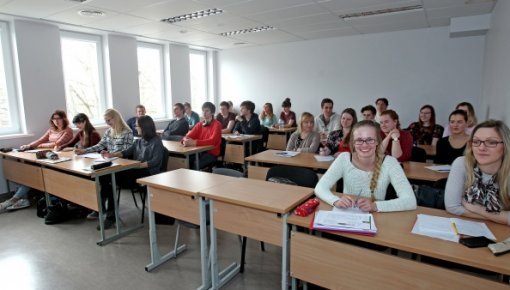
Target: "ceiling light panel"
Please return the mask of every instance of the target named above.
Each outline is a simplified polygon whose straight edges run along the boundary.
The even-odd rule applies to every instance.
[[[275,28],[271,26],[260,26],[262,27],[257,27],[245,29],[237,30],[233,31],[225,32],[220,33],[220,35],[225,36],[233,36],[241,34],[254,33],[272,30],[276,29]]]
[[[421,5],[415,5],[411,6],[406,6],[394,8],[389,8],[385,9],[375,10],[360,12],[351,13],[347,14],[342,14],[338,16],[342,19],[347,20],[357,18],[368,17],[386,15],[402,13],[411,12],[416,11],[423,10],[423,6]]]
[[[179,22],[202,18],[204,17],[216,15],[224,13],[223,12],[223,10],[215,8],[211,8],[211,9],[202,10],[177,16],[162,19],[159,21],[170,23],[170,24]]]

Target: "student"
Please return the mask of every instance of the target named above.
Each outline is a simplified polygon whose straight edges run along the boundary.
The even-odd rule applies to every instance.
[[[510,129],[500,120],[488,120],[476,126],[473,131],[466,149],[465,156],[459,157],[454,161],[448,178],[445,190],[445,208],[450,213],[467,217],[488,220],[502,224],[510,225],[510,190],[509,186],[510,166]]]
[[[87,153],[100,152],[101,154],[108,153],[120,152],[130,147],[133,143],[133,133],[123,119],[120,113],[116,110],[111,108],[106,110],[104,114],[105,123],[110,127],[105,132],[98,144],[84,149],[78,148],[74,150],[75,154],[79,155]],[[113,193],[107,196],[102,195],[103,201],[103,207],[105,207],[105,201],[108,200],[108,204],[107,215],[111,216],[114,212],[113,201],[114,203]],[[98,216],[97,212],[93,212],[86,217],[89,219],[96,219]]]
[[[140,161],[139,167],[119,172],[115,174],[116,180],[128,179],[133,180],[160,173],[163,159],[168,157],[164,155],[165,150],[161,140],[156,133],[156,128],[153,119],[149,116],[143,116],[138,118],[135,127],[140,138],[135,140],[133,144],[123,151],[111,152],[104,151],[102,154],[104,158],[110,158],[114,157],[125,158]],[[108,174],[100,177],[101,191],[101,196],[113,196],[111,181],[111,175]],[[113,211],[109,209],[104,224],[105,229],[113,227],[115,223],[115,216]]]
[[[230,112],[230,105],[227,101],[222,101],[220,104],[220,113],[217,114],[216,119],[217,120],[221,123],[222,127],[222,134],[226,134],[231,133],[234,127],[236,119],[236,115],[234,113]]]
[[[270,127],[277,127],[278,125],[278,120],[276,116],[273,111],[273,107],[271,103],[265,103],[262,111],[260,114],[260,121],[261,125],[269,128]]]
[[[477,123],[477,120],[473,105],[471,103],[467,102],[462,102],[458,104],[457,103],[456,110],[462,110],[466,112],[468,116],[468,119],[466,127],[466,134],[470,135]],[[448,126],[447,126],[443,134],[443,137],[448,137],[451,133]]]
[[[187,121],[189,125],[189,129],[192,129],[196,124],[200,122],[200,118],[198,114],[196,112],[192,111],[190,103],[186,102],[184,103],[185,111],[185,116]]]
[[[381,113],[380,120],[381,137],[382,137],[381,147],[383,151],[386,155],[390,155],[396,158],[399,162],[410,161],[413,143],[412,135],[408,132],[400,129],[399,116],[395,111],[391,110],[387,110]]]
[[[416,199],[412,188],[399,163],[394,157],[382,155],[381,146],[382,142],[378,127],[372,121],[364,120],[355,124],[352,129],[352,138],[350,142],[351,153],[346,152],[340,154],[320,180],[315,188],[316,195],[321,199],[331,205],[340,208],[349,208],[355,206],[365,212],[382,212],[412,210],[416,209]],[[354,196],[344,194],[340,197],[335,196],[330,189],[342,177],[344,185],[343,192]],[[385,200],[387,189],[390,183],[395,188],[397,199]]]
[[[212,145],[215,147],[207,152],[199,153],[199,169],[209,166],[215,162],[220,153],[221,137],[221,125],[218,121],[214,119],[215,107],[211,102],[205,102],[202,106],[204,121],[196,124],[193,128],[182,140],[183,145],[187,147],[194,146]],[[194,165],[194,158],[190,158],[190,163]]]
[[[469,139],[469,135],[465,133],[465,130],[467,122],[467,113],[462,110],[455,110],[450,114],[449,119],[449,127],[451,134],[450,136],[441,138],[438,142],[436,148],[436,155],[434,159],[434,163],[439,164],[450,164],[458,157],[463,155],[466,147],[466,145]]]
[[[321,146],[319,151],[320,155],[337,155],[342,152],[350,152],[349,147],[349,133],[353,125],[357,123],[357,116],[355,110],[351,108],[345,108],[341,114],[340,123],[341,129],[333,131],[328,135],[326,144]],[[321,140],[323,140],[322,137],[321,135]]]
[[[296,114],[292,111],[291,110],[291,103],[290,98],[286,98],[282,103],[282,109],[283,109],[280,115],[280,119],[282,120],[284,124],[284,128],[287,128],[296,127]]]
[[[79,130],[72,140],[65,144],[61,146],[57,146],[57,151],[62,149],[66,151],[68,150],[72,150],[72,148],[86,148],[92,146],[96,144],[100,141],[101,137],[92,124],[91,124],[87,115],[83,113],[78,113],[73,119],[73,123]]]
[[[173,140],[177,139],[179,140],[187,134],[189,130],[189,125],[184,115],[185,109],[183,103],[177,103],[173,105],[173,110],[175,119],[171,120],[164,131],[162,135],[162,139],[167,140]]]
[[[363,120],[368,120],[375,121],[376,112],[376,108],[375,107],[371,105],[366,105],[368,106],[364,106],[361,110],[361,112],[363,116]]]
[[[383,112],[387,110],[389,103],[387,99],[385,98],[378,98],[375,103],[377,108],[377,113],[375,117],[375,121],[378,122],[380,122],[380,117],[382,113]]]
[[[136,114],[135,116],[128,119],[126,123],[132,131],[133,132],[133,136],[138,137],[137,131],[135,127],[136,122],[137,118],[141,117],[146,115],[146,109],[144,105],[140,104],[135,107]]]
[[[301,116],[299,125],[297,131],[292,134],[289,139],[286,150],[288,151],[309,152],[313,153],[317,152],[320,141],[320,135],[314,129],[314,116],[308,112],[304,112]]]
[[[335,131],[340,129],[340,116],[333,111],[334,101],[328,98],[324,98],[321,102],[321,107],[322,113],[318,116],[315,117],[315,125],[314,130],[319,133],[323,133],[327,134],[329,132]]]
[[[25,150],[37,148],[48,149],[56,149],[68,143],[73,137],[72,129],[68,127],[69,123],[66,113],[60,110],[56,110],[51,116],[49,121],[50,127],[42,137],[35,141],[27,145],[20,146],[20,150]],[[15,210],[25,208],[30,206],[30,202],[27,198],[28,192],[32,189],[24,185],[20,185],[13,196],[9,199],[1,203],[0,204],[0,212],[7,210]]]
[[[442,137],[444,128],[436,123],[435,112],[434,108],[430,105],[425,105],[420,109],[418,122],[414,122],[410,124],[406,130],[410,132],[413,138],[414,144],[436,145],[438,140]]]
[[[254,113],[255,105],[252,101],[243,101],[240,106],[240,112],[236,119],[237,122],[234,128],[234,133],[239,134],[260,134],[261,129],[260,122],[258,115]]]

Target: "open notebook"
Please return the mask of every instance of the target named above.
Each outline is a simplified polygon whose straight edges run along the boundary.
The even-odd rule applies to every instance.
[[[365,213],[355,209],[350,209],[346,210],[335,210],[329,211],[319,210],[315,215],[312,227],[314,229],[345,232],[367,235],[374,235],[377,233],[377,229],[373,215],[369,213]]]

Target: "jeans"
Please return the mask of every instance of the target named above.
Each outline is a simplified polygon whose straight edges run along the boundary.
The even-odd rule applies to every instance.
[[[24,185],[20,185],[17,189],[13,197],[13,198],[20,199],[26,199],[28,195],[28,193],[31,189],[31,188]]]

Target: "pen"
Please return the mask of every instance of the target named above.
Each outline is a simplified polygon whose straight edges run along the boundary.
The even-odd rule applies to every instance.
[[[362,192],[361,189],[360,191],[356,197],[356,198],[353,204],[352,203],[352,208],[357,207],[357,201],[360,196]]]
[[[456,225],[453,221],[451,224],[451,225],[453,229],[455,234],[458,235],[459,235],[459,233]]]

